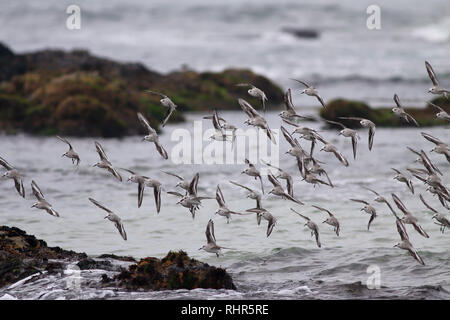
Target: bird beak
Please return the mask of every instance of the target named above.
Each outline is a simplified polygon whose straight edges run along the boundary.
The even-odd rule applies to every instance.
[[[200,250],[202,250],[202,248],[197,249]]]
[[[64,154],[60,157],[64,157],[66,155]]]

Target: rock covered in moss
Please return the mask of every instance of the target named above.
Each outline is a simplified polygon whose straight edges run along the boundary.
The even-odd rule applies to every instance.
[[[112,279],[104,276],[103,281],[107,287],[113,283],[117,286],[125,288],[129,290],[136,290],[140,289],[147,290],[188,289],[204,288],[219,289],[236,289],[230,276],[225,269],[215,267],[198,261],[189,257],[184,251],[176,252],[170,251],[165,258],[159,259],[150,257],[142,259],[136,264],[131,265],[128,270],[123,271]]]
[[[375,123],[376,126],[385,127],[415,126],[414,124],[405,122],[393,114],[392,109],[395,106],[394,101],[392,106],[384,108],[372,108],[367,104],[363,102],[344,99],[336,99],[329,102],[326,106],[327,107],[320,110],[320,116],[325,119],[340,122],[350,128],[360,128],[358,121],[342,119],[339,117],[358,117],[368,119]],[[438,111],[433,107],[428,104],[425,108],[409,108],[405,105],[405,111],[412,115],[416,119],[420,126],[433,126],[444,125],[446,124],[444,120],[436,119],[435,115]],[[440,106],[446,106],[450,112],[450,105],[446,105],[439,97],[439,100],[433,100]]]
[[[146,89],[162,92],[169,96],[179,108],[172,115],[170,121],[183,121],[182,111],[203,111],[217,109],[239,109],[237,98],[244,97],[258,109],[260,102],[247,94],[248,88],[235,86],[237,83],[248,82],[262,89],[269,99],[268,106],[281,104],[283,97],[282,90],[269,80],[248,70],[232,69],[217,73],[182,70],[165,75],[149,70],[140,63],[122,63],[94,56],[85,50],[64,51],[60,50],[45,50],[17,55],[0,43],[0,95],[2,106],[0,113],[0,130],[10,133],[21,131],[37,134],[56,134],[78,136],[92,136],[115,137],[146,133],[136,118],[136,112],[142,112],[157,131],[167,110],[159,104],[160,96],[144,93]]]

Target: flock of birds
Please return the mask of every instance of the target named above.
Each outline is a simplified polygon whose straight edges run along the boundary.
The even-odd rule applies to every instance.
[[[291,89],[287,89],[284,97],[285,109],[279,115],[283,122],[295,128],[291,134],[284,126],[279,127],[284,137],[291,147],[286,153],[295,158],[302,180],[315,186],[321,184],[334,188],[333,183],[318,159],[314,158],[315,145],[319,142],[324,144],[320,151],[332,153],[342,165],[348,167],[349,163],[336,147],[321,136],[317,130],[300,125],[299,120],[311,118],[297,114],[292,102]],[[225,217],[228,223],[232,215],[247,215],[256,214],[257,224],[264,218],[268,223],[266,235],[270,237],[277,220],[262,204],[262,195],[264,191],[263,176],[253,163],[246,159],[246,168],[242,173],[260,181],[261,192],[233,181],[229,182],[234,185],[247,191],[247,197],[256,201],[256,206],[243,212],[230,210],[218,184],[215,197],[219,208],[214,214]],[[420,225],[417,218],[409,211],[397,195],[391,194],[392,199],[399,210],[403,213],[402,218],[398,215],[387,199],[374,190],[365,188],[376,196],[375,202],[386,204],[396,219],[396,225],[401,241],[394,246],[408,251],[419,263],[425,264],[410,241],[405,225],[411,225],[422,237],[430,237]],[[442,172],[431,161],[425,152],[408,147],[409,150],[418,156],[416,162],[424,167],[408,169],[413,176],[427,185],[427,191],[438,198],[444,208],[449,211],[450,193],[441,180]],[[123,181],[118,169],[130,173],[128,181],[138,184],[138,208],[142,204],[145,187],[153,187],[157,213],[161,208],[162,182],[124,168],[115,168],[99,142],[95,141],[95,147],[100,160],[92,166],[106,170],[118,180]],[[178,204],[188,209],[194,219],[202,200],[214,198],[198,195],[199,172],[192,180],[188,180],[177,174],[170,172],[163,172],[179,180],[176,186],[185,192],[170,191],[166,192],[179,198]],[[268,193],[299,205],[305,204],[294,196],[292,176],[284,170],[262,160],[263,164],[270,168],[270,173],[266,176],[273,187]],[[237,127],[229,123],[214,110],[213,114],[203,118],[212,120],[215,132],[210,139],[221,141],[235,140]],[[244,99],[238,99],[238,103],[248,118],[244,123],[264,130],[271,141],[276,144],[275,137],[264,117]],[[141,113],[137,113],[138,119],[148,133],[142,140],[153,143],[161,157],[167,160],[169,155],[159,141],[157,132]],[[25,192],[21,173],[0,156],[0,163],[6,170],[2,177],[12,179],[19,194],[25,199]],[[45,210],[52,216],[59,217],[59,214],[45,198],[37,183],[33,179],[31,183],[32,192],[37,200],[31,207]],[[207,224],[206,233],[207,244],[199,248],[218,256],[223,247],[217,245],[214,233],[214,223],[211,218]],[[93,198],[88,198],[93,204],[107,212],[105,219],[112,220],[123,239],[127,240],[125,229],[119,216]],[[450,164],[450,146],[439,139],[423,131],[421,136],[436,145],[431,151],[444,156]],[[338,135],[351,139],[354,159],[356,159],[357,142],[360,138],[357,131],[346,127],[340,122],[325,120],[329,123],[342,127]],[[420,193],[419,198],[432,213],[442,233],[450,226],[450,220],[429,205]],[[358,121],[362,128],[368,128],[368,149],[372,150],[375,132],[375,125],[371,120],[355,117],[343,118]],[[401,105],[399,98],[395,93],[394,100],[396,106],[392,110],[394,114],[408,123],[418,126],[417,122]],[[148,93],[162,96],[160,103],[168,109],[162,124],[163,128],[177,107],[169,97],[161,93],[148,90]],[[291,207],[292,212],[300,216],[315,238],[317,246],[321,247],[318,224],[306,216]],[[425,61],[426,69],[434,86],[428,92],[446,97],[450,92],[440,87],[435,74],[430,64]],[[330,210],[313,204],[314,208],[327,214],[327,219],[323,222],[333,227],[333,231],[339,236],[340,226],[338,219]],[[377,215],[376,209],[368,201],[359,199],[349,199],[362,205],[361,211],[368,213],[370,217],[367,227],[368,230]],[[248,94],[260,100],[265,113],[266,95],[262,90],[248,83],[241,83],[236,86],[249,86]],[[61,156],[71,159],[72,163],[78,166],[81,158],[67,139],[58,136],[56,137],[68,145],[69,150]],[[300,93],[316,97],[323,107],[327,107],[316,89],[304,81],[292,79],[306,87]],[[413,183],[405,174],[394,168],[396,174],[393,178],[405,184],[414,195]],[[450,122],[450,115],[437,105],[431,104],[440,110],[436,117]],[[303,149],[295,135],[311,143],[309,152]],[[286,180],[286,189],[282,184],[279,180]]]

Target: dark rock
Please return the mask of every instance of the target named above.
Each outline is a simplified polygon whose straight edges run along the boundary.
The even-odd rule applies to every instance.
[[[64,250],[58,247],[48,247],[45,241],[37,239],[33,236],[27,234],[22,230],[14,227],[0,226],[0,287],[7,285],[44,270],[51,272],[62,269],[62,265],[58,263],[48,263],[49,259],[65,260],[69,261],[82,259],[87,257],[85,253],[77,253],[73,251]]]
[[[162,259],[153,258],[149,257],[141,260],[125,269],[118,264],[113,264],[111,260],[137,262],[133,257],[123,257],[110,254],[102,255],[95,259],[89,257],[84,253],[64,250],[59,247],[48,247],[45,241],[40,240],[20,229],[12,227],[0,226],[0,288],[35,274],[43,276],[42,271],[46,271],[50,274],[63,273],[69,262],[78,261],[77,266],[82,270],[96,269],[114,272],[118,273],[112,278],[105,274],[99,279],[104,286],[129,289],[130,290],[157,290],[180,289],[208,288],[219,289],[223,288],[230,289],[236,289],[230,276],[223,268],[217,268],[190,258],[185,252],[170,252]]]
[[[30,53],[16,54],[0,43],[0,81],[4,81],[0,87],[0,130],[10,133],[24,131],[34,134],[76,136],[93,136],[116,137],[146,133],[136,117],[136,112],[141,112],[148,118],[150,125],[157,130],[165,115],[165,108],[160,105],[160,96],[144,93],[145,88],[163,92],[171,98],[178,107],[171,117],[171,121],[180,121],[184,119],[181,112],[187,110],[194,111],[220,109],[239,109],[237,98],[245,95],[249,102],[260,108],[260,102],[247,95],[246,89],[235,85],[241,82],[249,82],[264,90],[269,99],[267,106],[280,105],[284,96],[280,88],[269,80],[248,70],[227,70],[218,73],[206,72],[200,73],[184,70],[163,75],[150,70],[138,63],[122,63],[94,56],[85,50],[64,51],[60,50],[44,50]]]
[[[136,264],[130,266],[128,270],[125,270],[112,279],[117,286],[131,290],[139,290],[137,289],[152,290],[183,289],[207,288],[218,289],[236,289],[229,274],[223,268],[217,268],[190,258],[184,251],[176,252],[170,251],[166,257],[160,260],[155,258],[146,258],[142,259]]]
[[[314,39],[319,37],[320,35],[320,33],[316,30],[312,29],[308,29],[292,27],[285,27],[281,29],[287,33],[289,33],[293,35],[298,38]]]

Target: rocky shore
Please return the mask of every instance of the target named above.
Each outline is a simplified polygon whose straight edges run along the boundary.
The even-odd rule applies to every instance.
[[[33,275],[54,274],[58,273],[63,274],[69,263],[75,263],[80,270],[87,270],[92,269],[108,271],[114,271],[115,276],[109,276],[105,273],[98,280],[97,285],[107,288],[130,290],[164,290],[204,288],[217,289],[236,289],[231,277],[224,269],[214,267],[191,258],[184,252],[169,252],[166,257],[160,259],[149,257],[142,259],[138,262],[132,257],[124,257],[106,254],[95,258],[89,257],[84,253],[79,253],[62,249],[58,247],[48,247],[45,241],[38,239],[22,230],[14,227],[0,226],[0,288],[10,285]],[[129,267],[125,268],[113,262],[124,262],[130,263]]]
[[[63,51],[59,50],[45,50],[28,53],[16,54],[0,42],[0,130],[9,133],[23,132],[46,135],[55,134],[78,136],[92,136],[117,137],[144,132],[136,117],[137,110],[144,113],[154,128],[158,129],[166,110],[160,105],[158,96],[145,93],[146,89],[162,92],[169,96],[178,107],[170,120],[175,121],[183,121],[182,111],[211,111],[215,108],[220,109],[240,109],[236,98],[244,96],[252,103],[259,106],[259,101],[247,95],[247,88],[235,86],[239,83],[251,83],[265,91],[269,99],[268,106],[279,106],[283,100],[283,92],[279,87],[268,79],[249,70],[229,69],[222,72],[195,72],[188,69],[162,74],[148,69],[140,63],[122,63],[95,56],[84,50]]]

